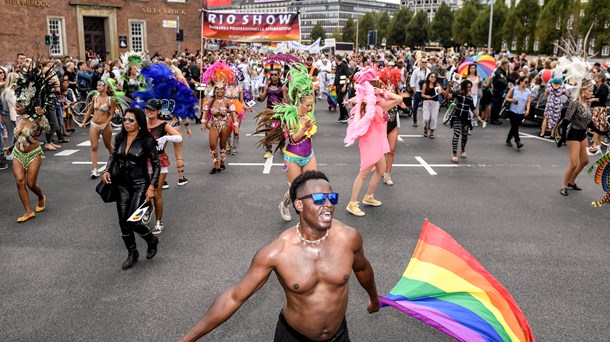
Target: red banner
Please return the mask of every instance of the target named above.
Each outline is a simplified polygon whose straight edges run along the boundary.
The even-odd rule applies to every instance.
[[[204,8],[221,7],[228,7],[232,6],[232,0],[204,0],[203,5]]]
[[[265,14],[266,13],[236,13],[209,11],[204,12],[205,17],[202,32],[203,37],[207,38],[247,42],[291,41],[300,41],[300,26],[297,12]]]

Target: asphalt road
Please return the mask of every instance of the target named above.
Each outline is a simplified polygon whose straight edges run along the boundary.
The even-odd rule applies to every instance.
[[[283,222],[276,207],[287,187],[279,153],[274,156],[273,165],[265,167],[262,150],[253,147],[257,137],[245,135],[253,131],[252,113],[242,127],[241,150],[237,156],[229,156],[227,170],[212,176],[206,135],[194,127],[194,137],[185,139],[186,174],[190,182],[184,187],[176,186],[175,166],[170,167],[170,189],[164,191],[166,228],[160,236],[159,252],[153,260],[142,259],[132,270],[120,270],[127,253],[120,237],[115,206],[103,203],[94,191],[97,181],[89,179],[89,156],[89,146],[77,146],[88,140],[85,130],[79,130],[61,150],[76,150],[65,157],[48,152],[38,180],[47,197],[47,210],[25,224],[17,224],[15,219],[23,213],[10,170],[0,172],[0,341],[175,341],[198,320],[216,296],[242,276],[256,250],[292,224]],[[566,148],[558,149],[553,143],[526,135],[522,151],[503,145],[509,124],[476,129],[467,146],[469,156],[456,167],[450,164],[451,129],[440,126],[436,140],[422,138],[422,127],[413,128],[410,120],[403,119],[395,163],[393,188],[380,183],[376,196],[384,205],[367,209],[365,218],[352,217],[345,209],[359,162],[357,147],[344,148],[342,143],[346,125],[334,122],[339,115],[327,112],[324,103],[318,102],[317,116],[320,127],[313,143],[320,169],[328,175],[334,190],[342,194],[334,217],[359,230],[365,238],[365,252],[374,267],[379,294],[388,293],[404,271],[426,218],[451,234],[508,289],[528,319],[537,341],[608,341],[610,333],[608,280],[610,276],[610,237],[608,207],[594,208],[589,204],[604,194],[585,172],[577,180],[583,190],[564,197],[558,193],[567,159]],[[352,341],[451,341],[449,337],[388,307],[373,315],[366,313],[367,294],[352,276],[347,320]],[[284,296],[276,277],[271,277],[265,286],[230,319],[202,340],[212,341],[271,341]],[[522,132],[536,136],[537,128],[525,127]],[[138,238],[139,250],[144,252],[146,244]],[[105,161],[108,153],[102,150],[100,160]]]

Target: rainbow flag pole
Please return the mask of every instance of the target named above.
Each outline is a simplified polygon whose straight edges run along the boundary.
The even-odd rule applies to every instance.
[[[475,342],[482,341],[534,341],[532,331],[526,318],[506,288],[500,283],[469,253],[446,232],[426,220],[423,225],[421,233],[413,255],[402,277],[388,295],[379,297],[382,306],[391,306],[443,332],[459,341]]]

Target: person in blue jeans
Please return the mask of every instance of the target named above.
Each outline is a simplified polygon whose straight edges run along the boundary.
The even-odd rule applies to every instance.
[[[531,99],[531,92],[528,88],[528,78],[525,76],[521,76],[517,82],[517,86],[510,89],[505,99],[510,104],[509,109],[509,118],[511,126],[506,141],[506,145],[513,147],[511,140],[514,138],[517,148],[520,149],[524,146],[520,141],[519,128],[522,122],[529,114]]]
[[[417,127],[417,110],[420,104],[421,100],[421,86],[431,71],[427,67],[427,61],[425,58],[421,58],[419,62],[419,67],[414,70],[411,76],[409,86],[415,91],[413,99],[412,106],[413,127]]]

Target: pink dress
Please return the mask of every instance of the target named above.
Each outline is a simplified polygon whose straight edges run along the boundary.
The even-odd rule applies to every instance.
[[[360,150],[360,170],[366,169],[377,163],[384,155],[390,151],[389,143],[387,137],[387,113],[382,112],[381,108],[377,107],[377,112],[374,118],[370,123],[368,130],[364,135],[360,137],[358,145]]]

